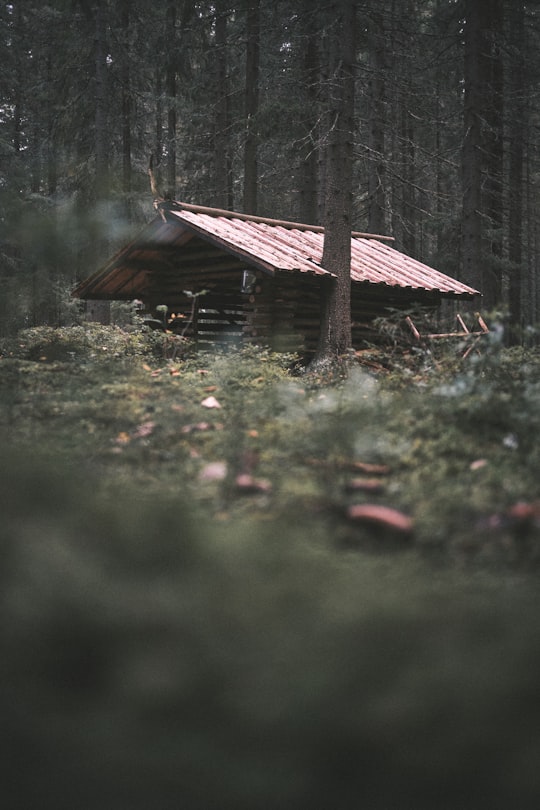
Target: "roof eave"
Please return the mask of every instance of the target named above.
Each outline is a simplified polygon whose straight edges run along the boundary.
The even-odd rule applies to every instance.
[[[418,286],[394,284],[390,284],[384,281],[376,282],[365,279],[353,279],[352,283],[356,285],[365,285],[371,288],[380,288],[385,290],[406,291],[413,293],[419,293],[447,298],[473,301],[482,297],[481,293],[471,288],[470,292],[466,290],[461,291],[455,290],[442,290],[437,288],[433,288]]]

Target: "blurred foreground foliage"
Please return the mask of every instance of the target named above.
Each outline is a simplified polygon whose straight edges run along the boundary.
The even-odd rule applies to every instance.
[[[540,668],[538,565],[538,357],[533,351],[505,350],[497,340],[463,363],[415,354],[378,376],[356,365],[330,385],[296,369],[294,358],[255,348],[166,359],[136,335],[95,328],[70,333],[69,351],[60,356],[52,349],[68,340],[65,331],[34,330],[3,346],[0,362],[0,413],[4,455],[0,471],[2,584],[0,699],[2,703],[4,788],[11,807],[95,810],[311,808],[428,809],[536,808],[540,799],[540,708],[537,685]],[[413,518],[412,536],[346,519],[351,503],[373,503],[397,508]],[[375,489],[358,487],[358,464],[378,475]],[[268,484],[247,492],[236,485],[242,472]]]

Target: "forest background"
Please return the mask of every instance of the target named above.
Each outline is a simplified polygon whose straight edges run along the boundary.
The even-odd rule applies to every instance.
[[[322,108],[328,77],[329,4],[298,0],[238,3],[165,0],[161,2],[60,0],[46,3],[18,0],[0,5],[3,66],[0,82],[0,320],[3,335],[21,326],[72,323],[75,311],[68,292],[153,213],[147,171],[152,154],[163,193],[183,201],[314,223],[323,221],[325,147],[331,134]],[[397,248],[482,290],[484,310],[506,309],[518,334],[537,321],[539,224],[536,206],[540,159],[537,135],[540,108],[539,9],[536,0],[520,3],[509,0],[370,0],[355,3],[358,23],[353,155],[353,228],[394,235]]]

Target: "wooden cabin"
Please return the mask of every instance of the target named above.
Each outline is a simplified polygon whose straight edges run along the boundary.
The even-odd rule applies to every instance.
[[[297,351],[307,356],[315,351],[319,338],[322,285],[329,273],[322,266],[324,228],[168,201],[156,204],[157,216],[128,244],[95,273],[76,287],[73,296],[90,302],[108,300],[141,300],[147,312],[153,313],[166,307],[169,328],[194,339],[200,347],[221,341],[267,345],[278,350]],[[480,293],[394,249],[390,237],[353,232],[351,236],[351,306],[353,346],[359,348],[373,337],[373,319],[388,314],[388,308],[408,310],[415,303],[434,309],[445,299],[471,300]]]

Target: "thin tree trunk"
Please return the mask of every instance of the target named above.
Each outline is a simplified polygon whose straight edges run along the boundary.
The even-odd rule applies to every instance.
[[[216,76],[216,107],[214,127],[214,149],[215,171],[215,204],[226,209],[234,209],[230,139],[230,114],[227,46],[227,6],[224,0],[218,0],[215,5],[215,54]]]
[[[22,28],[23,24],[22,3],[20,0],[13,5],[13,15],[15,23],[14,35],[15,47],[15,82],[13,100],[13,115],[12,142],[14,151],[18,156],[22,150],[22,119],[23,97],[22,85],[23,81],[23,67],[21,58],[23,33]]]
[[[525,58],[523,50],[525,40],[524,19],[524,7],[522,3],[517,3],[512,6],[510,22],[511,27],[510,40],[512,62],[510,74],[510,94],[512,105],[510,118],[509,193],[510,199],[508,229],[508,246],[510,265],[509,292],[509,305],[511,328],[514,336],[519,337],[523,324],[522,287],[523,269],[523,226],[524,140],[527,126],[526,119],[525,88]]]
[[[95,181],[96,195],[98,199],[107,196],[108,188],[108,156],[110,141],[108,136],[107,115],[108,104],[107,89],[107,3],[98,3],[94,6],[95,22],[94,57],[95,61]]]
[[[535,324],[538,319],[537,273],[538,235],[537,198],[535,184],[535,168],[538,164],[538,152],[535,140],[532,134],[533,127],[532,122],[532,100],[527,92],[526,132],[525,137],[526,149],[525,174],[526,218],[527,262],[525,284],[525,318],[528,323]]]
[[[260,0],[250,0],[247,11],[246,33],[247,37],[246,63],[245,104],[245,137],[244,160],[244,191],[243,208],[245,213],[256,214],[258,201],[258,136],[257,118],[259,103],[260,15]]]
[[[163,129],[164,125],[163,100],[163,87],[160,66],[157,66],[156,71],[155,85],[156,89],[155,127],[155,146],[156,168],[161,164],[163,157]]]
[[[129,198],[132,188],[132,152],[131,135],[132,125],[131,116],[132,110],[131,87],[131,39],[130,0],[123,0],[121,10],[121,29],[123,34],[121,71],[122,83],[122,173],[123,191],[126,197],[126,206],[129,216]]]
[[[482,261],[481,187],[482,181],[481,150],[481,110],[483,105],[481,73],[479,61],[482,18],[477,0],[466,0],[465,7],[466,20],[465,24],[464,85],[464,135],[462,151],[462,255],[464,280],[471,286],[481,291],[483,286]]]
[[[320,104],[319,99],[318,82],[320,74],[320,58],[317,33],[314,27],[314,16],[312,12],[313,6],[311,0],[304,0],[304,11],[307,28],[303,42],[302,65],[302,74],[305,91],[306,105],[304,133],[298,147],[300,161],[299,176],[299,219],[303,222],[316,224],[319,220],[318,180],[319,152],[320,148],[319,141],[320,128],[319,121]]]
[[[484,43],[484,67],[486,75],[486,86],[483,95],[485,106],[483,145],[485,158],[485,169],[484,190],[488,232],[486,236],[487,248],[487,273],[484,279],[484,293],[487,305],[498,306],[502,298],[503,217],[503,161],[504,153],[503,132],[504,110],[503,65],[502,55],[503,9],[502,0],[489,0],[489,28]]]
[[[462,161],[463,181],[463,211],[462,240],[465,281],[483,292],[485,309],[490,309],[500,304],[502,289],[501,259],[502,254],[503,199],[502,186],[503,144],[503,83],[501,45],[503,22],[502,0],[466,0],[465,45],[465,89],[464,118],[465,128]]]
[[[52,197],[56,196],[58,181],[58,167],[57,162],[58,158],[57,151],[57,141],[55,123],[54,105],[50,101],[47,107],[47,132],[46,149],[47,191],[49,196]],[[53,70],[52,55],[49,54],[47,60],[47,83],[50,88],[53,83]]]
[[[368,142],[369,146],[368,161],[368,231],[375,233],[385,233],[385,169],[386,85],[385,81],[386,69],[386,36],[383,17],[375,7],[370,14],[369,33],[369,65],[370,69],[369,92],[369,105],[370,113]]]
[[[437,266],[439,258],[442,252],[443,238],[443,222],[444,208],[442,199],[443,193],[442,140],[442,129],[443,127],[441,119],[442,114],[441,99],[442,82],[441,67],[438,61],[436,68],[435,93],[434,105],[435,107],[435,135],[434,139],[435,153],[435,170],[436,174],[435,187],[435,207],[436,211],[435,234],[435,255],[437,258]],[[440,0],[437,0],[437,8],[439,10]]]
[[[414,129],[407,103],[404,101],[401,108],[401,161],[403,177],[402,182],[402,198],[403,230],[402,245],[405,252],[414,257],[417,252],[416,238],[417,222],[417,211],[415,197],[415,152]]]
[[[399,14],[399,0],[391,0],[390,7],[390,18],[387,26],[388,32],[387,64],[389,77],[387,128],[385,143],[386,150],[390,157],[387,167],[395,167],[391,173],[391,181],[388,185],[387,198],[389,210],[390,230],[396,241],[396,245],[402,246],[403,242],[402,190],[395,173],[401,158],[400,133],[401,109],[403,98],[400,88],[400,80],[403,69],[402,62],[402,50],[400,37],[401,27],[401,20]]]
[[[167,185],[166,196],[171,199],[176,199],[176,181],[177,175],[176,152],[177,117],[176,107],[177,101],[176,60],[176,23],[177,19],[176,4],[173,0],[169,0],[167,8],[166,22],[167,58],[166,81],[166,88],[168,108],[167,119],[167,145],[166,149],[167,161],[166,183]]]

